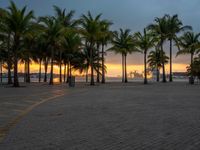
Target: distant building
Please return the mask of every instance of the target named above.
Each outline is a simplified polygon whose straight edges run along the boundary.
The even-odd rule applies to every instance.
[[[136,71],[132,72],[131,72],[127,75],[131,78],[143,78],[143,74],[141,74]]]
[[[173,78],[177,78],[181,79],[184,78],[188,78],[188,76],[187,72],[173,72]]]

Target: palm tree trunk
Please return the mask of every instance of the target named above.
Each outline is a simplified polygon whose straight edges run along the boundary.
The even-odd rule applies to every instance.
[[[72,67],[70,62],[69,69],[69,76],[72,77]]]
[[[64,82],[66,82],[66,63],[64,63]]]
[[[191,53],[191,65],[193,70],[193,65],[192,67],[193,63],[193,59],[194,55],[195,54]]]
[[[3,71],[2,67],[3,63],[1,61],[0,63],[0,81],[2,84],[3,80],[3,72],[1,71]]]
[[[47,73],[48,65],[48,61],[49,60],[45,59],[44,66],[45,71],[44,78],[44,82],[47,82]]]
[[[122,83],[124,83],[124,55],[122,53]]]
[[[144,84],[145,84],[149,83],[147,81],[147,64],[146,60],[147,50],[145,50],[144,55],[144,77],[145,75],[144,80]]]
[[[69,80],[69,83],[73,81],[71,81],[72,79],[72,66],[70,61],[69,63],[69,78],[68,76]]]
[[[194,84],[194,80],[193,71],[193,59],[194,55],[195,54],[191,53],[191,77],[190,81],[191,79],[190,84]]]
[[[156,81],[159,82],[160,80],[160,73],[158,65],[156,65]]]
[[[102,43],[102,83],[105,83],[105,73],[104,62],[105,64],[104,55],[104,45]]]
[[[165,65],[164,54],[163,46],[163,42],[161,42],[161,46],[162,56],[162,67],[163,73],[162,77],[163,79],[163,83],[167,82],[166,81],[165,69]]]
[[[60,60],[59,64],[60,68],[60,74],[59,77],[60,75],[59,80],[61,84],[62,82],[62,52],[60,50]]]
[[[90,85],[95,85],[94,82],[94,69],[92,64],[91,69],[91,80]]]
[[[24,68],[24,84],[26,82],[27,76],[27,63],[25,59]]]
[[[70,71],[69,67],[70,63],[69,65],[70,62],[68,60],[67,67],[67,81],[65,82],[69,83],[69,71]]]
[[[172,39],[170,39],[170,72],[169,81],[172,82],[173,81],[172,72]]]
[[[13,86],[15,87],[19,87],[18,72],[18,55],[17,55],[19,44],[19,36],[15,35],[14,38],[13,50],[14,54],[14,81]]]
[[[88,68],[86,68],[86,83],[88,83]]]
[[[59,69],[60,71],[59,76],[59,80],[61,84],[62,82],[62,64],[60,62],[60,69]]]
[[[26,83],[30,83],[30,61],[28,57],[27,64],[27,74]]]
[[[92,45],[90,48],[90,58],[91,72],[91,80],[90,85],[95,85],[94,82],[94,73],[93,60],[93,54]]]
[[[41,67],[42,59],[40,59],[39,62],[39,84],[41,81]]]
[[[54,62],[53,64],[54,60],[54,50],[52,48],[51,53],[51,67],[50,76],[50,80],[49,85],[53,85],[53,68]]]
[[[124,60],[124,64],[125,68],[124,66],[125,70],[125,83],[129,82],[128,81],[127,76],[127,66],[126,59],[127,55],[125,53]]]
[[[100,67],[98,65],[97,72],[97,83],[101,82],[100,81]],[[99,65],[100,52],[99,49],[99,44],[97,44],[98,57],[97,60],[98,58],[97,63]]]
[[[19,87],[18,74],[18,59],[16,54],[15,53],[14,60],[14,81],[13,86],[15,87]]]
[[[12,84],[12,80],[11,71],[12,63],[9,59],[7,65],[8,63],[8,84]]]
[[[8,51],[8,61],[7,59],[8,63],[7,61],[8,67],[8,84],[12,84],[12,79],[11,72],[12,64],[12,60],[10,59],[12,59],[10,51],[10,32],[8,35],[7,45]]]

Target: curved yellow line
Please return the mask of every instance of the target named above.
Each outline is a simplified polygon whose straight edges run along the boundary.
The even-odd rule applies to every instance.
[[[65,94],[59,94],[61,95],[57,95],[49,98],[44,99],[41,101],[34,104],[23,111],[16,117],[9,122],[8,124],[1,128],[0,129],[0,143],[1,143],[8,133],[12,127],[13,127],[26,115],[36,107],[39,105],[48,101],[56,98],[59,97],[63,96]]]

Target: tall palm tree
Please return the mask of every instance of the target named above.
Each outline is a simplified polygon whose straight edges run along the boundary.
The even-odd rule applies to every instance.
[[[163,60],[165,64],[167,64],[169,59],[170,58],[166,56],[165,52],[161,51],[157,46],[155,51],[151,51],[148,56],[148,61],[147,61],[149,65],[149,67],[153,70],[157,69],[156,70],[157,78],[157,82],[159,82],[159,80],[160,74],[159,74],[161,67],[162,69]],[[162,54],[163,53],[165,54]]]
[[[161,49],[162,52],[163,50],[162,54],[164,54],[164,52],[163,45],[166,40],[168,37],[168,20],[167,16],[165,16],[161,18],[155,18],[154,22],[155,22],[154,24],[150,24],[147,28],[153,32],[151,33],[155,34],[153,35],[157,37],[158,40],[159,38],[158,44],[159,42],[158,46],[159,45]],[[165,63],[163,59],[162,66],[162,70],[163,74],[162,78],[164,83],[166,82],[165,67]]]
[[[14,55],[14,82],[13,86],[15,87],[19,87],[18,74],[18,66],[19,54],[22,47],[22,40],[23,36],[30,32],[32,28],[32,22],[34,17],[33,12],[34,11],[28,11],[26,14],[26,6],[21,9],[17,8],[17,7],[13,1],[11,1],[8,9],[7,14],[5,18],[5,24],[8,28],[13,38],[13,42],[12,51]]]
[[[49,43],[46,39],[46,37],[45,30],[46,32],[45,28],[40,34],[39,33],[36,39],[35,47],[35,51],[34,51],[36,56],[38,60],[35,62],[39,63],[39,82],[41,82],[41,66],[43,63],[44,67],[44,77],[43,81],[46,82],[47,82],[47,75],[49,62],[51,58],[51,51],[49,49]]]
[[[45,27],[45,37],[48,43],[48,48],[51,52],[51,62],[50,79],[49,84],[52,85],[53,85],[53,72],[54,60],[55,50],[59,48],[61,38],[63,33],[63,29],[62,26],[59,21],[58,21],[53,17],[41,17],[40,20],[42,22]]]
[[[37,37],[40,33],[42,30],[41,31],[41,26],[38,24],[36,23],[32,25],[32,28],[30,32],[25,35],[24,34],[24,39],[22,51],[21,59],[24,60],[25,66],[25,82],[30,83],[30,65],[32,61],[35,61],[36,63],[37,59],[35,53],[36,49],[35,48],[36,42],[39,42],[35,40],[37,39]]]
[[[47,69],[48,63],[46,63],[46,60],[50,58],[49,57],[48,50],[47,51],[48,44],[45,38],[44,37],[43,31],[41,31],[41,33],[36,36],[36,38],[33,49],[34,49],[33,54],[36,57],[35,62],[39,64],[39,70],[38,68],[39,72],[38,77],[38,82],[41,82],[42,65],[43,62],[45,65],[44,64],[45,68],[44,66],[45,70],[45,81],[43,82],[46,82],[47,78]]]
[[[65,27],[66,32],[68,32],[68,30],[75,30],[76,26],[77,28],[78,22],[78,21],[74,19],[73,19],[75,11],[72,10],[67,13],[66,9],[62,9],[57,6],[54,5],[53,8],[54,6],[55,16],[56,20],[61,24],[64,29]],[[61,48],[59,51],[59,59],[58,59],[60,70],[60,82],[62,82],[62,75],[61,71],[62,65],[62,56],[63,51]]]
[[[98,16],[93,17],[89,11],[87,15],[82,15],[80,21],[81,26],[80,30],[79,30],[85,41],[86,45],[90,52],[90,60],[91,74],[91,78],[90,85],[94,85],[94,68],[93,64],[94,64],[93,60],[94,54],[96,50],[95,45],[97,41],[98,40],[101,33],[100,26],[99,21],[100,23],[101,14],[97,15]]]
[[[2,30],[0,26],[0,82],[2,83],[3,77],[2,78],[3,74],[3,65],[5,58],[6,60],[6,56],[5,53],[6,55],[5,48],[6,50],[5,44],[6,43],[5,40],[6,35],[5,37],[4,32],[2,35]],[[0,18],[1,16],[0,21],[0,25],[3,23],[4,11],[6,10],[0,9]]]
[[[81,42],[81,38],[78,34],[73,31],[65,33],[64,38],[64,40],[62,42],[62,49],[64,50],[63,54],[64,52],[65,59],[67,59],[67,64],[68,62],[69,68],[68,66],[69,73],[67,77],[68,78],[72,76],[72,62],[73,60],[76,56],[77,52],[79,52],[81,48],[82,44]]]
[[[3,68],[4,64],[6,61],[7,57],[7,53],[5,49],[6,49],[6,46],[4,45],[6,45],[4,41],[3,43],[3,39],[0,38],[0,81],[2,84],[3,80]]]
[[[102,64],[104,67],[105,62],[104,64],[105,59],[104,56],[105,51],[104,53],[104,48],[107,44],[111,38],[112,33],[109,29],[112,24],[110,21],[106,20],[100,20],[99,23],[100,32],[97,38],[96,45],[96,49],[98,52],[98,58],[99,58],[97,63],[99,64],[100,58],[101,57],[102,57]],[[98,68],[97,73],[97,83],[101,82],[100,81],[100,68]],[[101,83],[105,83],[105,70],[102,70],[102,80],[103,82]],[[101,49],[100,51],[100,47],[101,45]],[[101,56],[100,55],[101,53]]]
[[[7,26],[6,22],[6,18],[8,15],[8,11],[4,9],[0,8],[0,34],[2,39],[4,39],[5,44],[6,42],[6,47],[7,59],[6,59],[8,74],[8,84],[12,84],[11,70],[12,66],[12,57],[13,57],[11,53],[11,35],[10,31],[11,32],[9,28],[9,26]]]
[[[179,55],[186,54],[190,54],[191,64],[191,72],[193,68],[192,65],[193,67],[193,62],[194,56],[200,49],[199,44],[200,46],[199,36],[200,38],[200,33],[196,34],[193,32],[188,32],[184,33],[179,39],[179,43],[178,44],[180,48],[181,49],[177,52],[177,56]],[[191,78],[192,82],[191,82],[193,85],[193,77],[191,74]]]
[[[147,54],[148,50],[154,46],[155,44],[156,39],[152,36],[152,33],[148,32],[147,33],[145,28],[143,32],[143,33],[138,32],[134,34],[134,36],[136,40],[136,46],[138,49],[140,51],[144,53],[144,84],[147,84]]]
[[[171,82],[173,81],[172,72],[172,54],[173,48],[172,50],[173,46],[173,40],[176,44],[178,40],[177,39],[177,34],[178,34],[183,31],[187,30],[191,30],[193,28],[190,26],[183,26],[183,24],[181,20],[179,19],[177,13],[176,15],[170,16],[171,15],[166,15],[166,16],[168,19],[168,37],[170,44],[170,70],[169,81]]]
[[[126,62],[127,54],[129,54],[135,51],[137,51],[137,48],[136,50],[134,42],[133,37],[130,33],[130,30],[128,29],[122,30],[124,29],[120,29],[120,31],[115,31],[113,34],[113,39],[112,41],[113,47],[110,48],[109,51],[113,51],[118,54],[118,53],[122,55],[122,82],[128,82],[127,75],[127,64]]]
[[[102,50],[101,52],[102,56],[101,54],[102,60],[102,66],[105,66],[105,59],[104,54],[105,56],[105,50],[104,52],[105,45],[106,47],[108,43],[111,42],[112,38],[112,34],[113,35],[111,31],[110,32],[110,27],[112,24],[112,22],[105,20],[103,21],[102,21],[100,26],[101,28],[102,36],[100,37],[100,41]],[[105,83],[105,72],[104,68],[106,67],[103,67],[102,70],[102,81],[100,82]]]

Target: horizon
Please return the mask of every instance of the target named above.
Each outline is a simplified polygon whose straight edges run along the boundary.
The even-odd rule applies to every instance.
[[[109,68],[109,72],[107,72],[106,77],[121,77],[121,64],[106,64],[107,68]],[[144,66],[142,64],[140,65],[136,65],[132,64],[127,66],[127,73],[135,72],[136,71],[138,73],[143,74],[143,70]],[[177,69],[179,70],[174,69],[173,73],[174,72],[186,72],[186,68],[185,70],[184,68],[185,64],[173,64],[174,66],[174,68],[183,68],[183,69]],[[39,67],[39,65],[34,63],[35,64],[30,64],[30,73],[38,73]],[[19,73],[24,73],[24,64],[19,64],[18,69],[19,67]],[[55,65],[54,66],[54,74],[59,74],[59,66]],[[80,74],[79,71],[72,71],[73,75],[78,76],[86,75],[84,74],[86,73]],[[169,74],[169,64],[167,64],[166,67],[166,74]],[[50,71],[50,65],[48,65],[48,70],[47,72],[49,75]],[[42,66],[42,73],[44,73],[44,66]],[[62,70],[62,74],[63,76],[64,67],[63,65]],[[4,73],[8,73],[7,72],[4,68],[3,71]],[[161,71],[162,73],[162,70]]]

